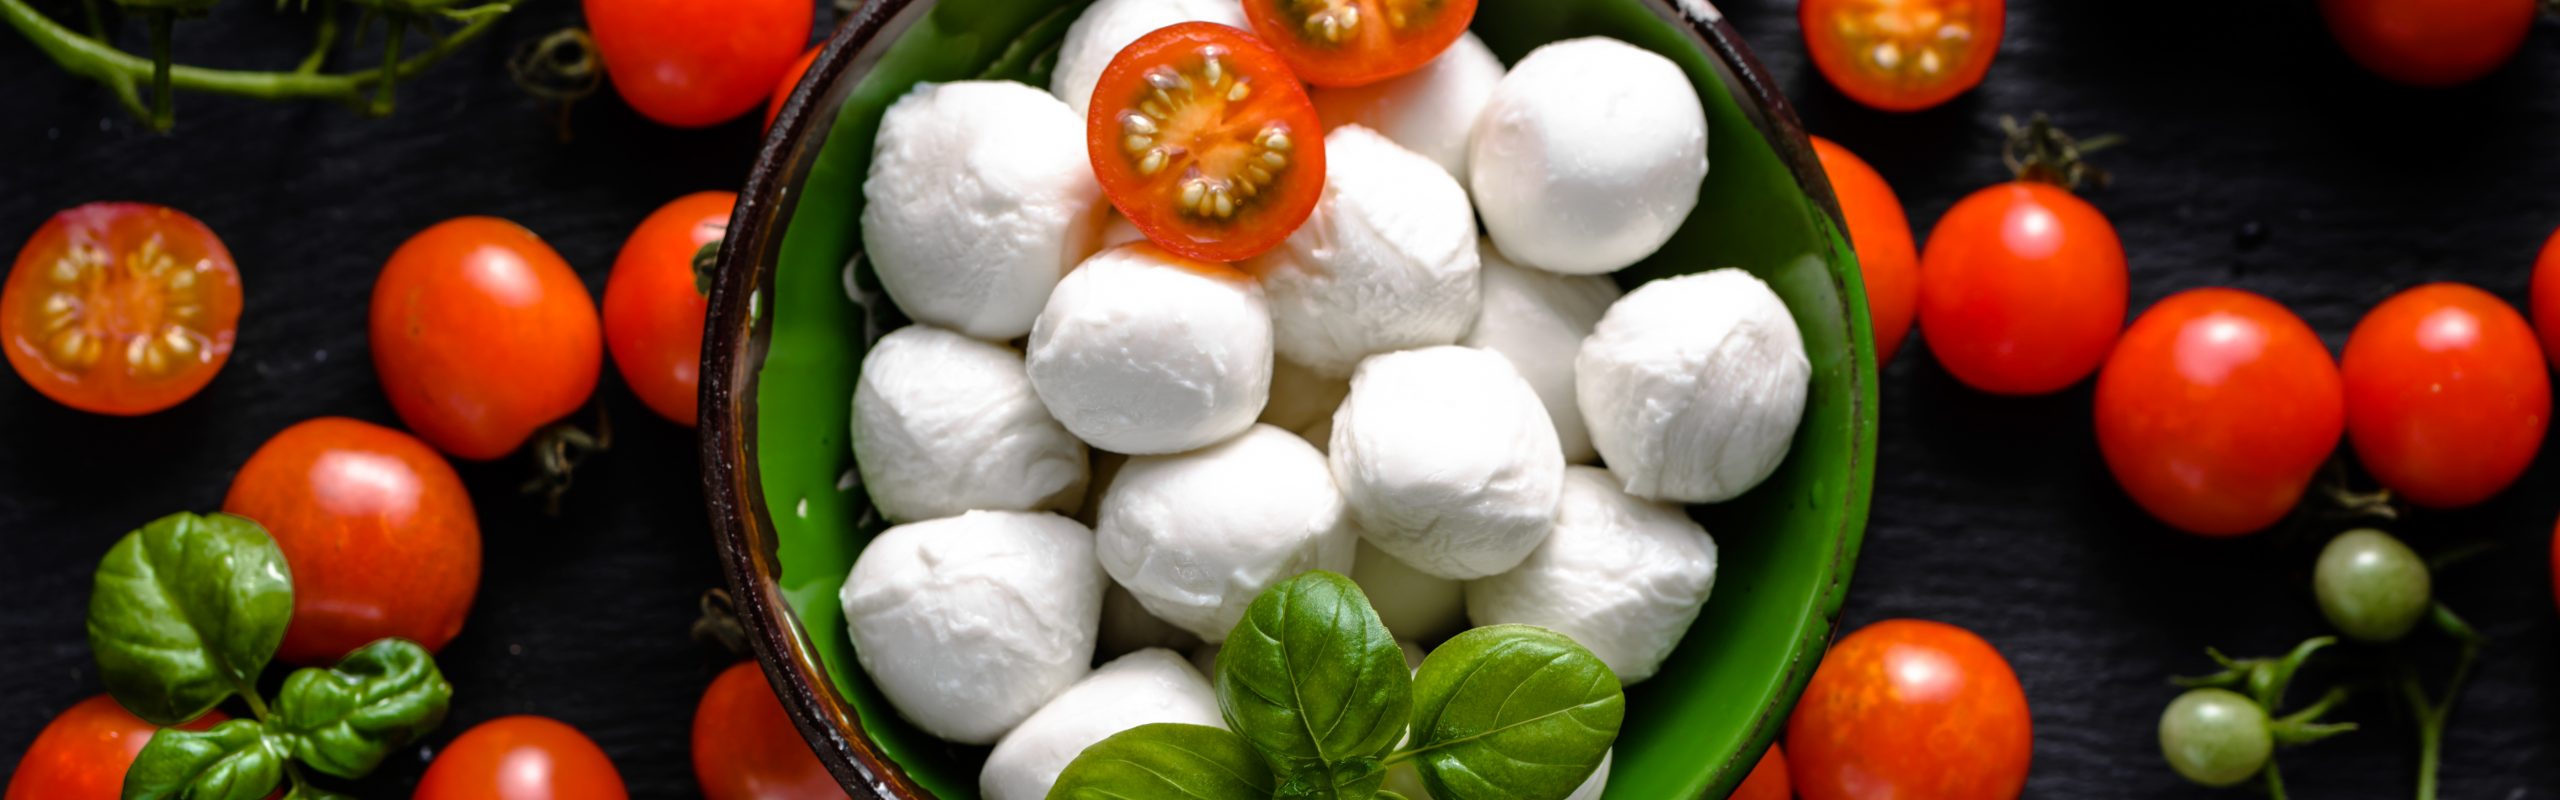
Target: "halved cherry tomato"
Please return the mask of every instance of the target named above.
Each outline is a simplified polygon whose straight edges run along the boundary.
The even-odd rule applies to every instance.
[[[1099,180],[1111,203],[1150,239],[1176,254],[1203,261],[1230,262],[1258,254],[1285,240],[1313,212],[1324,184],[1323,130],[1314,106],[1277,52],[1243,31],[1212,23],[1194,22],[1171,25],[1143,36],[1117,54],[1101,76],[1088,113],[1088,149]]]
[[[159,728],[131,714],[108,695],[101,694],[82,701],[61,712],[39,733],[20,758],[8,783],[4,800],[119,800],[127,770]],[[193,731],[204,731],[229,718],[217,710],[177,727]]]
[[[413,800],[628,800],[627,789],[615,766],[596,744],[573,727],[545,717],[520,715],[488,720],[463,733],[437,753],[416,788]]]
[[[1816,135],[1809,138],[1837,196],[1859,263],[1865,288],[1880,368],[1893,358],[1911,326],[1918,292],[1919,258],[1904,209],[1891,188],[1873,168],[1840,145]]]
[[[608,278],[603,305],[603,326],[616,367],[635,393],[656,413],[687,427],[696,424],[697,385],[707,300],[696,280],[693,260],[704,245],[722,239],[737,197],[733,192],[701,192],[676,199],[649,215],[626,241]]]
[[[2130,496],[2156,518],[2192,533],[2219,537],[2249,533],[2271,526],[2290,512],[2342,436],[2346,403],[2336,363],[2313,331],[2288,309],[2263,297],[2235,289],[2207,288],[2173,294],[2141,315],[2119,341],[2101,373],[2095,394],[2097,438],[2111,470]]]
[[[2556,229],[2541,250],[2532,275],[2530,287],[2530,307],[2533,323],[2539,333],[2543,350],[2547,357],[2560,361],[2560,229]]]
[[[1308,83],[1330,87],[1358,86],[1412,72],[1438,56],[1466,31],[1477,7],[1477,0],[1244,0],[1244,11],[1255,32],[1278,51],[1293,71]]]
[[[2032,723],[2025,695],[2010,664],[1982,638],[1961,628],[1931,621],[1900,619],[1878,622],[1839,640],[1822,660],[1791,717],[1785,746],[1793,786],[1803,800],[1867,800],[1875,798],[1958,798],[1992,800],[2017,797],[2024,787],[2032,754]]]
[[[2487,75],[2513,58],[2528,35],[2535,18],[2535,0],[2321,0],[2320,7],[2328,27],[2343,49],[2364,68],[2393,82],[2422,87],[2441,87],[2466,83]]]
[[[712,682],[698,705],[692,728],[692,754],[695,772],[707,800],[824,800],[848,797],[792,723],[757,663],[748,660],[727,668]]]
[[[764,118],[764,127],[769,130],[777,118],[780,111],[823,48],[821,45],[812,47],[790,65],[773,91]]]
[[[1980,84],[1993,60],[2005,28],[2005,0],[1802,0],[1798,16],[1812,61],[1833,85],[1857,102],[1886,111],[1916,111],[1938,105]]]
[[[2458,508],[2485,501],[2513,483],[2532,462],[2548,427],[2551,408],[2549,369],[2526,321],[2502,300],[2479,289],[2457,283],[2436,283],[2405,290],[2368,312],[2351,335],[2342,360],[2348,434],[2362,465],[2385,486],[2421,507]]]
[[[242,304],[241,278],[228,250],[205,224],[175,209],[138,203],[92,203],[61,211],[40,227],[20,252],[0,296],[0,327],[8,360],[19,375],[42,394],[68,407],[99,414],[140,415],[174,406],[199,392],[224,365],[232,348]]]
[[[466,216],[435,225],[411,238],[392,255],[373,289],[370,314],[371,347],[376,369],[394,409],[416,435],[450,455],[471,460],[493,460],[516,450],[538,430],[582,407],[592,394],[602,362],[601,325],[592,296],[559,255],[532,232],[505,220]]]
[[[2016,181],[1983,189],[1959,201],[1935,224],[1921,258],[1918,318],[1928,348],[1952,375],[1975,389],[2005,395],[2043,395],[2072,385],[2099,367],[2123,326],[2128,302],[2128,279],[2124,249],[2111,223],[2094,207],[2059,186],[2033,181]]]
[[[1728,798],[1728,800],[1792,800],[1793,794],[1788,773],[1788,766],[1780,745],[1773,743],[1745,779]]]
[[[678,127],[704,127],[736,118],[766,99],[785,70],[809,42],[814,6],[806,0],[584,0],[585,16],[615,89],[635,110],[658,123]]]

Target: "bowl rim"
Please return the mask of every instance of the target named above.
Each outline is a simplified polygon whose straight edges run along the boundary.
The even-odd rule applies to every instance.
[[[778,551],[753,449],[757,434],[754,396],[771,322],[754,304],[776,268],[794,184],[814,158],[826,129],[815,108],[868,54],[877,59],[881,35],[904,15],[929,10],[936,0],[866,0],[835,29],[767,132],[732,214],[733,223],[719,250],[706,321],[697,424],[706,505],[726,587],[755,657],[793,723],[829,772],[851,796],[876,800],[931,800],[933,796],[883,753],[862,727],[853,707],[834,687],[779,584]],[[1707,46],[1715,68],[1728,74],[1749,100],[1739,104],[1816,207],[1845,240],[1847,233],[1837,201],[1792,107],[1769,73],[1709,0],[1640,0],[1663,18]],[[1825,644],[1834,637],[1863,535],[1872,476],[1874,358],[1871,342],[1849,337],[1856,358],[1849,379],[1853,419],[1862,420],[1850,433],[1852,479],[1841,483],[1844,516],[1835,536],[1829,583],[1821,589],[1803,644]],[[1744,746],[1724,767],[1747,772],[1774,739],[1819,662],[1819,648],[1800,648],[1785,670],[1781,692],[1760,710]],[[1844,298],[1852,287],[1834,275]]]

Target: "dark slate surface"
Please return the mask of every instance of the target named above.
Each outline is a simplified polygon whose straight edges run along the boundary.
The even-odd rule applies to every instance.
[[[218,229],[245,268],[249,302],[234,361],[200,398],[138,420],[94,418],[51,405],[14,378],[0,379],[0,577],[13,605],[0,619],[0,754],[19,753],[51,714],[100,689],[80,626],[91,568],[116,535],[169,510],[215,508],[233,470],[266,436],[299,419],[332,413],[397,424],[375,384],[363,336],[371,275],[406,235],[455,214],[501,214],[539,231],[599,290],[621,238],[655,205],[691,190],[736,187],[758,136],[751,120],[701,132],[659,129],[605,96],[576,111],[572,143],[557,140],[547,110],[516,92],[501,66],[507,49],[576,19],[574,3],[537,3],[403,93],[396,117],[367,121],[334,107],[184,97],[176,136],[143,133],[96,86],[65,76],[13,36],[0,41],[0,241],[19,242],[57,208],[97,199],[136,199],[183,207]],[[2515,64],[2470,88],[2430,93],[2396,88],[2360,73],[2329,43],[2311,3],[2016,2],[1998,63],[1983,88],[1933,112],[1887,116],[1848,103],[1805,64],[1791,2],[1758,0],[1726,7],[1812,127],[1867,157],[1899,190],[1921,232],[1965,192],[2003,178],[1994,144],[1997,117],[2043,110],[2080,133],[2122,132],[2132,143],[2100,159],[2119,179],[2091,199],[2114,218],[2129,249],[2135,309],[2184,287],[2233,284],[2287,302],[2337,348],[2365,308],[2409,284],[2453,278],[2521,302],[2533,255],[2560,215],[2560,27],[2544,21]],[[2272,653],[2323,629],[2306,587],[2318,527],[2228,543],[2194,540],[2152,523],[2115,488],[2093,446],[2087,385],[2046,398],[1997,400],[1960,388],[1915,345],[1885,372],[1882,448],[1873,522],[1847,613],[1852,626],[1899,615],[1935,618],[1978,630],[2012,659],[2031,698],[2038,734],[2030,797],[2197,797],[2159,764],[2153,729],[2171,674],[2205,671],[2202,647]],[[685,638],[697,593],[718,580],[703,523],[691,432],[656,420],[610,376],[599,394],[617,421],[618,449],[590,465],[558,520],[513,493],[521,463],[462,466],[482,516],[487,566],[479,604],[443,661],[460,694],[443,739],[478,721],[512,712],[555,715],[593,734],[642,798],[692,796],[686,736],[694,700],[725,659]],[[2396,528],[2424,552],[2485,538],[2499,549],[2443,576],[2441,595],[2495,639],[2446,748],[2446,798],[2560,797],[2560,638],[2547,564],[2560,462],[2547,454],[2513,491],[2478,510],[2419,515]],[[2415,771],[2412,732],[2376,703],[2349,709],[2369,730],[2284,756],[2297,797],[2406,797]],[[212,20],[181,28],[181,57],[221,67],[287,63],[298,54],[304,23],[234,2]],[[362,794],[404,797],[424,754],[396,757]]]

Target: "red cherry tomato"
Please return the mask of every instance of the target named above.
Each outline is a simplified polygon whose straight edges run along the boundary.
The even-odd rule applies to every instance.
[[[2512,59],[2527,36],[2535,17],[2535,0],[2321,0],[2320,7],[2328,27],[2343,49],[2364,68],[2388,80],[2412,86],[2437,87],[2463,84],[2484,76]]]
[[[694,258],[704,245],[722,239],[737,197],[733,192],[701,192],[676,199],[649,215],[627,240],[608,279],[603,304],[603,328],[617,369],[644,403],[661,416],[688,426],[696,424],[697,381],[708,300],[695,281]]]
[[[291,663],[329,664],[366,643],[388,637],[406,638],[436,652],[460,632],[474,599],[481,569],[481,540],[472,504],[454,469],[429,446],[400,431],[352,419],[328,417],[298,423],[277,434],[255,452],[232,481],[223,510],[261,523],[276,541],[293,575],[296,607],[278,656]]]
[[[1789,779],[1787,763],[1780,746],[1773,743],[1741,784],[1729,796],[1728,800],[1792,800],[1793,794]]]
[[[370,336],[375,367],[393,407],[411,430],[444,452],[463,459],[490,460],[516,450],[539,429],[579,409],[592,394],[603,360],[600,325],[592,296],[559,255],[530,231],[504,220],[466,216],[432,226],[404,243],[391,257],[375,285],[371,301]]]
[[[588,24],[616,91],[640,114],[669,127],[702,127],[728,121],[754,109],[769,93],[809,41],[814,5],[806,0],[583,0]]]
[[[1804,0],[1799,5],[1799,20],[1811,59],[1822,74],[1843,93],[1866,106],[1889,111],[1914,111],[1938,105],[1980,84],[1992,62],[2005,28],[2005,0]]]
[[[2344,425],[2344,396],[2337,365],[2313,331],[2289,310],[2266,298],[2240,290],[2208,288],[2174,294],[2139,316],[2118,343],[2100,375],[2095,400],[2097,439],[2112,471],[2134,500],[2157,518],[2183,530],[2209,536],[2239,535],[2265,529],[2288,514],[2339,441]]]
[[[848,797],[794,726],[759,667],[753,662],[740,662],[722,672],[707,689],[697,709],[692,728],[692,753],[695,772],[707,800],[817,800]]]
[[[1838,641],[1820,663],[1792,716],[1785,745],[1793,786],[1804,800],[1936,798],[1986,800],[2018,797],[2024,785],[2032,753],[2032,727],[2026,697],[2008,662],[1983,639],[1961,628],[1930,621],[1899,619],[1876,623]]]
[[[1809,138],[1837,196],[1858,259],[1867,297],[1879,367],[1890,361],[1907,335],[1917,302],[1919,258],[1902,205],[1890,187],[1873,168],[1840,145],[1818,136]]]
[[[2125,253],[2114,228],[2100,211],[2059,186],[2019,180],[1983,189],[1961,200],[1942,217],[1931,233],[1921,259],[1918,318],[1928,348],[1952,375],[1978,390],[2007,395],[2035,395],[2058,391],[2086,377],[2105,358],[2124,323],[2128,292]]]
[[[1438,56],[1465,32],[1477,8],[1477,0],[1244,0],[1244,11],[1256,34],[1273,46],[1302,80],[1319,86],[1346,87],[1363,85],[1412,72]]]
[[[2530,329],[2521,316],[2497,297],[2463,284],[2437,283],[2406,290],[2371,310],[2353,331],[2342,360],[2348,435],[2362,464],[2386,487],[2421,506],[2455,509],[2484,501],[2514,482],[2532,461],[2544,437],[2551,411],[2549,369]]]
[[[20,758],[7,785],[5,800],[119,800],[126,772],[158,728],[125,710],[111,696],[100,694],[69,707],[47,724]],[[203,732],[228,718],[217,709],[178,728]]]
[[[225,364],[233,345],[242,302],[241,278],[230,254],[211,230],[195,218],[166,207],[134,203],[92,203],[58,212],[34,233],[19,254],[0,294],[0,336],[13,369],[40,393],[68,407],[99,414],[140,415],[174,406],[199,392]]]
[[[809,49],[788,67],[771,95],[764,118],[764,127],[769,131],[781,110],[824,46],[814,46]]]
[[[628,794],[620,774],[602,750],[583,734],[564,723],[538,716],[521,715],[497,718],[471,728],[439,751],[417,786],[413,800],[627,800]]]
[[[1116,55],[1100,77],[1088,114],[1088,146],[1098,178],[1110,202],[1147,237],[1168,250],[1198,260],[1226,263],[1274,248],[1308,218],[1321,194],[1325,173],[1322,127],[1313,105],[1278,53],[1243,31],[1213,23],[1197,22],[1171,25],[1143,36]],[[1156,90],[1151,80],[1179,84],[1172,90]]]
[[[2560,229],[2556,229],[2541,251],[2532,275],[2530,305],[2534,324],[2540,335],[2540,342],[2547,357],[2560,360]]]

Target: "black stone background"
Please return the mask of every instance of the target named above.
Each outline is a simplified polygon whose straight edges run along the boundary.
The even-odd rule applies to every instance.
[[[249,299],[234,360],[199,398],[140,420],[93,417],[52,405],[14,378],[0,379],[0,766],[10,767],[48,717],[100,689],[81,627],[91,571],[116,536],[164,512],[217,508],[232,471],[269,435],[302,418],[334,414],[398,424],[377,388],[364,339],[366,297],[380,263],[405,236],[452,215],[495,213],[543,234],[598,292],[621,241],[654,206],[688,191],[738,186],[759,136],[753,119],[698,132],[658,128],[607,95],[578,107],[565,144],[545,108],[517,92],[502,65],[509,49],[579,18],[568,0],[533,0],[487,39],[403,89],[395,117],[370,121],[333,106],[183,96],[175,135],[144,132],[99,87],[64,74],[15,36],[0,36],[0,241],[20,242],[58,207],[122,198],[176,205],[216,228],[244,266]],[[2521,303],[2535,251],[2560,222],[2560,26],[2544,20],[2514,64],[2475,85],[2448,91],[2403,90],[2361,73],[2330,42],[2309,0],[2138,3],[2019,0],[1987,83],[1944,107],[1910,116],[1871,112],[1844,99],[1806,65],[1791,2],[1754,0],[1725,6],[1812,128],[1868,158],[1897,188],[1921,234],[1962,194],[2005,177],[1995,151],[1998,116],[2045,110],[2074,131],[2125,133],[2131,143],[2099,159],[2118,179],[2089,197],[2117,223],[2129,254],[2135,310],[2183,287],[2235,285],[2288,303],[2336,349],[2364,310],[2404,286],[2461,279]],[[1916,339],[1885,372],[1882,443],[1872,522],[1847,613],[1850,628],[1890,616],[1934,617],[1979,631],[2013,661],[2032,703],[2037,733],[2032,798],[2212,797],[2180,782],[2159,762],[2153,728],[2173,674],[2207,672],[2203,647],[2271,654],[2324,629],[2306,587],[2320,529],[2231,541],[2195,540],[2150,521],[2116,489],[2093,444],[2088,384],[2049,397],[2000,400],[1952,382]],[[545,713],[578,725],[609,751],[638,797],[693,796],[687,738],[693,703],[726,658],[686,639],[698,592],[716,583],[691,431],[657,420],[612,376],[598,391],[616,421],[617,449],[589,465],[557,520],[513,492],[523,464],[461,465],[482,517],[485,582],[467,629],[441,659],[459,695],[440,742],[478,721],[509,713]],[[2395,528],[2423,552],[2488,539],[2497,549],[2442,576],[2439,593],[2494,639],[2446,744],[2445,798],[2560,797],[2560,638],[2548,565],[2560,458],[2547,453],[2513,490],[2477,510],[2419,514]],[[2348,709],[2368,730],[2283,756],[2297,798],[2408,796],[2415,764],[2412,730],[2370,701]],[[237,1],[178,32],[182,60],[230,68],[290,64],[303,49],[308,22]],[[359,794],[403,797],[422,770],[425,751],[395,757]]]

